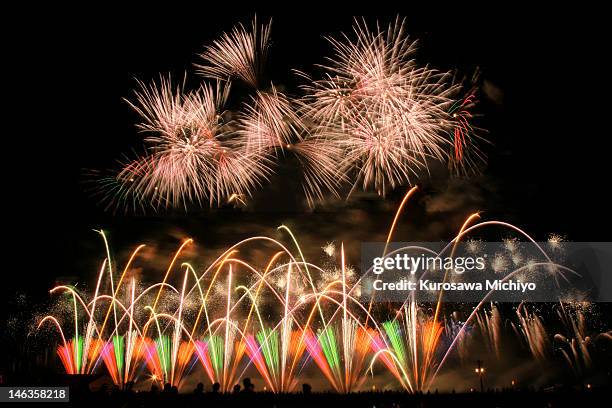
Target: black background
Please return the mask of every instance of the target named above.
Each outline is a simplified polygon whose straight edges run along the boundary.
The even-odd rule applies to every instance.
[[[172,3],[162,6],[144,5],[140,8],[37,8],[4,14],[10,25],[5,27],[3,106],[3,247],[2,288],[8,299],[20,290],[42,298],[56,275],[75,275],[81,239],[98,226],[129,229],[133,218],[105,213],[83,189],[83,170],[108,167],[122,154],[141,145],[133,124],[136,118],[121,98],[129,96],[137,78],[147,81],[166,71],[179,77],[190,68],[202,46],[239,22],[249,23],[255,11],[242,9],[233,2],[195,7]],[[504,205],[490,210],[536,234],[556,230],[577,241],[609,241],[610,132],[608,98],[609,67],[600,63],[606,52],[604,30],[596,18],[602,11],[525,6],[503,9],[478,6],[436,4],[425,10],[407,2],[397,6],[373,4],[367,9],[294,2],[285,9],[258,10],[259,19],[273,17],[270,79],[292,86],[291,68],[308,69],[321,60],[329,48],[322,36],[350,30],[353,15],[387,23],[397,15],[406,16],[408,31],[422,43],[418,58],[442,69],[459,69],[467,72],[479,66],[485,78],[503,91],[503,104],[485,106],[486,126],[494,145],[486,172],[499,183]],[[160,215],[149,218],[155,222],[174,222],[180,215],[170,219]]]

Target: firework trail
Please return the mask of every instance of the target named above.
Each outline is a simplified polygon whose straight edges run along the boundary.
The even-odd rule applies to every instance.
[[[448,161],[449,170],[457,174],[469,174],[477,171],[486,161],[485,156],[478,146],[478,141],[487,141],[478,133],[483,131],[472,124],[474,116],[473,111],[477,103],[475,90],[471,90],[468,95],[464,98],[455,102],[451,107],[448,112],[454,125],[452,132],[452,143]]]
[[[459,101],[453,99],[461,92],[461,86],[452,82],[449,74],[418,66],[414,58],[416,43],[407,37],[404,21],[398,19],[385,30],[370,30],[364,22],[355,21],[353,39],[345,34],[341,39],[329,38],[334,54],[322,68],[324,78],[313,80],[308,74],[298,73],[309,82],[302,87],[305,93],[300,109],[308,120],[317,124],[316,133],[324,134],[329,144],[338,144],[344,152],[343,160],[339,164],[337,171],[354,182],[353,188],[360,182],[364,190],[372,188],[382,195],[397,186],[412,183],[427,166],[430,160],[444,161],[452,159],[447,154],[448,147],[455,143],[454,166],[468,166],[463,154],[472,148],[466,132],[471,129],[468,119],[473,97],[469,96]]]
[[[531,354],[539,363],[543,363],[548,360],[550,348],[550,337],[543,322],[542,318],[535,313],[528,310],[525,304],[520,304],[516,311],[518,319],[518,324],[512,324],[513,329],[526,344]]]
[[[471,337],[469,330],[462,330],[464,323],[460,319],[458,311],[454,311],[445,322],[445,327],[444,332],[447,337],[452,338],[458,338],[456,349],[461,365],[467,363],[470,356],[470,349],[469,349]]]
[[[241,23],[235,27],[231,33],[226,33],[219,39],[214,41],[212,45],[206,47],[204,52],[200,56],[203,61],[201,64],[196,64],[197,71],[204,77],[225,80],[232,78],[238,78],[257,89],[259,78],[263,70],[267,56],[271,26],[271,20],[266,24],[258,25],[256,17],[252,23],[251,31],[247,31]]]
[[[498,308],[494,305],[491,305],[491,311],[482,310],[482,312],[477,314],[476,318],[477,326],[483,339],[488,352],[493,353],[498,359],[501,357],[500,350],[500,345],[502,325],[501,315]]]
[[[296,377],[287,375],[287,361],[291,360],[293,361],[300,360],[306,348],[306,343],[302,339],[304,335],[300,330],[285,332],[284,335],[277,330],[267,329],[263,329],[257,333],[255,338],[251,334],[247,338],[247,355],[262,377],[273,392],[289,392],[296,389],[298,382]]]
[[[297,109],[293,100],[280,92],[272,85],[267,92],[257,91],[250,104],[246,104],[243,111],[239,113],[237,143],[245,147],[245,151],[254,153],[259,156],[279,158],[286,155],[291,155],[296,158],[300,166],[303,177],[302,186],[307,203],[310,207],[314,207],[316,202],[322,200],[329,194],[339,198],[339,189],[343,180],[344,176],[338,173],[337,168],[343,153],[341,147],[333,143],[329,143],[327,137],[312,132]]]
[[[442,294],[432,304],[422,304],[412,295],[397,309],[383,303],[375,309],[356,298],[363,276],[357,278],[346,264],[344,245],[327,244],[324,248],[328,258],[339,250],[340,266],[331,272],[306,260],[295,236],[286,226],[279,229],[289,234],[295,252],[279,241],[265,236],[250,237],[231,246],[200,272],[181,260],[184,249],[193,241],[186,239],[173,256],[161,281],[142,288],[131,275],[133,261],[143,247],[139,246],[133,251],[121,273],[116,273],[106,236],[100,231],[106,250],[93,295],[88,299],[71,286],[61,285],[52,289],[51,293],[66,293],[58,300],[68,305],[64,316],[47,315],[39,321],[38,328],[47,322],[58,330],[60,340],[58,356],[68,374],[90,374],[104,369],[119,387],[140,380],[146,371],[149,380],[180,386],[198,361],[211,383],[219,383],[226,392],[253,366],[272,392],[290,392],[295,390],[302,372],[312,361],[336,392],[350,392],[362,389],[377,363],[385,368],[399,386],[410,392],[430,390],[440,370],[452,354],[459,353],[474,333],[481,333],[490,351],[500,353],[502,312],[496,307],[484,312],[491,291],[471,310],[468,317],[460,320],[457,313],[447,318]],[[566,330],[553,338],[559,345],[559,353],[577,375],[583,375],[593,360],[590,354],[596,342],[612,339],[609,332],[589,335],[585,310],[562,301],[557,312]],[[552,356],[552,337],[548,334],[542,318],[522,305],[516,311],[514,329],[536,360],[544,362]],[[453,252],[458,241],[467,234],[487,226],[503,227],[521,234],[533,244],[534,240],[514,225],[490,220],[471,225],[479,217],[473,214],[463,224],[458,235],[440,253]],[[238,252],[244,247],[258,242],[277,249],[265,268],[259,268],[238,257]],[[407,194],[393,220],[388,236],[390,241],[405,203],[415,193],[413,188]],[[547,269],[554,264],[542,249],[546,262],[535,262],[550,279],[554,279]],[[530,265],[517,266],[502,278],[509,279]],[[519,241],[507,241],[507,248],[516,250]],[[168,282],[183,281],[178,288]]]
[[[378,357],[384,357],[383,361],[404,389],[414,392],[425,389],[434,372],[435,366],[431,360],[431,356],[437,351],[443,331],[442,325],[424,314],[414,301],[403,306],[395,319],[387,321],[382,324],[383,330],[381,334],[383,341],[378,341],[373,344],[373,348],[376,354],[372,362]]]
[[[239,25],[206,48],[201,55],[203,63],[196,65],[198,72],[217,84],[203,83],[198,90],[187,92],[182,85],[173,87],[170,80],[162,78],[158,84],[146,85],[141,82],[130,105],[142,118],[137,127],[145,134],[145,153],[123,161],[119,172],[103,178],[95,190],[101,192],[109,207],[139,210],[209,205],[218,206],[230,203],[246,205],[246,199],[267,180],[272,171],[272,165],[288,155],[295,158],[303,174],[302,186],[307,204],[312,207],[330,197],[350,196],[357,187],[384,195],[398,186],[412,184],[429,169],[431,162],[445,162],[453,173],[466,174],[476,170],[485,158],[476,143],[482,139],[480,129],[473,125],[477,89],[474,85],[465,93],[466,83],[455,81],[451,74],[420,65],[415,60],[416,42],[408,38],[404,21],[398,18],[385,29],[368,27],[364,21],[355,21],[353,34],[327,38],[333,50],[325,65],[320,65],[321,75],[316,79],[305,73],[298,73],[307,82],[301,86],[302,95],[293,97],[281,92],[273,83],[264,90],[258,88],[269,46],[270,23],[261,25],[254,20],[250,31]],[[250,101],[236,111],[225,112],[232,77],[254,86]]]
[[[227,336],[215,335],[208,336],[202,341],[196,341],[195,347],[197,356],[205,371],[211,383],[220,383],[222,391],[229,391],[236,382],[237,366],[246,350],[246,344],[236,339],[236,329],[228,329]]]
[[[270,270],[272,262],[282,253],[277,253],[270,261],[265,273],[272,273],[279,268],[282,276],[275,282],[277,287],[284,289],[284,297],[280,297],[281,294],[273,290],[274,294],[282,304],[282,317],[276,326],[270,327],[264,320],[260,311],[258,298],[261,294],[265,281],[261,280],[256,286],[255,295],[248,287],[241,287],[251,299],[252,304],[244,326],[248,326],[252,316],[256,314],[260,329],[254,336],[250,334],[246,336],[246,352],[251,362],[259,372],[273,392],[289,392],[295,390],[297,383],[296,372],[295,368],[301,360],[306,347],[304,330],[300,327],[294,330],[294,326],[300,326],[291,312],[291,296],[301,296],[302,292],[299,288],[299,279],[295,279],[292,275],[293,269],[290,263],[286,268],[286,272],[283,271],[283,265]],[[252,330],[256,330],[254,323]]]
[[[340,197],[340,188],[345,179],[344,175],[338,173],[336,169],[342,155],[342,150],[338,145],[328,143],[326,139],[315,135],[306,138],[300,142],[289,147],[301,165],[301,169],[304,181],[302,185],[305,196],[309,207],[313,208],[317,201],[321,201],[330,195],[337,198]]]
[[[451,142],[448,157],[448,167],[451,173],[458,175],[468,175],[476,173],[486,162],[486,157],[479,145],[489,142],[483,135],[487,132],[474,124],[475,118],[479,116],[475,111],[479,103],[478,96],[481,83],[480,70],[477,69],[469,79],[457,80],[453,78],[453,83],[458,84],[462,90],[460,94],[448,109],[449,138]]]
[[[306,342],[309,353],[318,367],[336,391],[346,393],[357,390],[365,380],[364,371],[366,357],[369,351],[373,334],[360,327],[353,320],[341,324],[341,334],[339,336],[335,327],[326,327],[315,336],[312,332],[307,333]]]
[[[589,372],[593,365],[594,361],[591,354],[595,347],[597,341],[611,342],[612,338],[612,331],[597,332],[589,329],[586,315],[590,312],[594,305],[589,302],[583,301],[568,301],[558,303],[557,314],[564,328],[564,332],[555,334],[553,338],[556,346],[557,345],[556,349],[561,355],[564,361],[576,378],[581,378]]]
[[[106,191],[111,202],[120,205],[139,207],[187,207],[188,203],[202,204],[206,202],[210,205],[223,203],[234,194],[247,196],[266,179],[270,171],[268,158],[259,151],[247,151],[232,139],[230,124],[223,122],[223,109],[229,90],[229,86],[218,82],[215,86],[203,85],[196,92],[184,93],[182,86],[172,87],[170,79],[161,78],[159,85],[153,84],[148,86],[140,82],[141,90],[135,93],[135,102],[130,104],[143,120],[137,127],[145,134],[146,154],[125,164],[115,177],[102,186]]]
[[[240,126],[239,133],[242,137],[247,152],[256,152],[273,150],[275,153],[288,147],[295,141],[300,141],[303,127],[299,118],[295,111],[289,98],[285,94],[279,93],[273,85],[269,92],[263,92],[257,91],[252,100],[252,105],[245,105],[245,110],[238,121]]]

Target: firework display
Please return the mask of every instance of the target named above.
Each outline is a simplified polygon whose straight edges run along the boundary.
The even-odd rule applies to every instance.
[[[142,83],[128,102],[141,118],[138,128],[144,134],[145,154],[125,161],[120,170],[100,181],[95,190],[103,196],[108,208],[143,211],[165,208],[197,206],[223,206],[230,202],[245,204],[254,191],[265,185],[278,167],[278,161],[289,156],[295,157],[301,171],[304,198],[311,208],[324,199],[350,195],[357,187],[384,195],[395,187],[414,184],[435,163],[446,163],[454,174],[474,173],[485,161],[479,145],[483,133],[473,123],[473,109],[477,102],[475,89],[456,80],[450,72],[442,72],[416,62],[416,42],[408,38],[404,21],[397,19],[384,30],[379,27],[371,29],[363,21],[355,20],[353,34],[327,38],[333,52],[325,64],[318,67],[316,75],[295,71],[303,83],[295,97],[279,91],[273,82],[265,83],[262,78],[271,35],[271,22],[261,25],[255,20],[249,29],[239,25],[206,48],[195,68],[205,80],[198,90],[188,91],[164,77],[150,85]],[[232,79],[244,82],[253,90],[239,109],[226,109]]]
[[[118,269],[108,253],[102,264],[93,294],[82,293],[72,286],[62,285],[52,289],[53,294],[63,294],[59,301],[71,305],[65,316],[47,315],[39,321],[38,328],[53,325],[61,338],[57,353],[67,373],[82,374],[105,370],[116,385],[123,387],[129,382],[151,380],[181,386],[186,376],[199,371],[212,383],[219,383],[221,391],[228,391],[253,367],[271,392],[295,392],[301,375],[312,366],[318,369],[330,388],[342,393],[362,390],[374,377],[389,374],[395,379],[385,386],[415,392],[430,390],[449,359],[463,359],[471,342],[478,338],[491,353],[499,358],[502,345],[502,315],[499,307],[484,298],[476,305],[446,304],[441,290],[436,304],[420,302],[413,293],[400,305],[359,301],[364,276],[357,276],[347,265],[344,247],[329,243],[323,247],[324,253],[340,262],[333,272],[306,260],[292,231],[281,225],[290,240],[290,245],[265,236],[247,238],[228,248],[202,271],[197,271],[181,254],[193,241],[185,240],[173,257],[161,281],[144,287],[131,272],[143,244],[134,251],[123,269]],[[589,302],[560,299],[554,308],[565,333],[549,333],[542,318],[528,302],[514,308],[516,319],[509,317],[517,342],[535,359],[543,364],[556,353],[577,376],[592,364],[590,353],[598,342],[612,340],[610,331],[591,333],[585,319]],[[492,221],[481,221],[473,214],[465,222],[452,242],[469,239],[467,235],[492,225],[503,225],[527,241],[532,239],[513,225]],[[519,259],[518,238],[506,240],[507,254],[500,254],[490,262],[491,270],[504,257],[515,264],[502,272],[506,278],[525,268],[529,261]],[[266,265],[253,265],[238,256],[248,245],[272,244],[273,250]],[[544,253],[544,260],[530,270],[556,280],[549,267],[556,264]],[[390,241],[404,205],[397,212],[388,235]],[[554,236],[549,243],[551,253],[563,245]],[[468,240],[468,247],[478,247],[478,241]],[[415,193],[413,188],[406,196],[403,205]]]
[[[394,5],[396,12],[356,16],[348,9],[295,4],[289,16],[240,10],[235,4],[137,8],[132,16],[124,6],[97,26],[92,16],[49,18],[26,29],[34,33],[7,65],[21,72],[9,75],[9,100],[19,113],[10,114],[7,151],[22,159],[5,174],[5,196],[18,207],[7,212],[8,259],[16,263],[5,267],[0,324],[0,402],[66,402],[68,407],[324,407],[379,408],[460,406],[483,407],[556,407],[597,406],[612,395],[612,250],[604,192],[608,161],[595,109],[600,106],[577,81],[592,76],[593,53],[580,57],[581,47],[603,34],[578,42],[579,29],[560,36],[562,19],[533,11],[476,14],[482,7],[465,3],[421,13],[410,3]],[[558,101],[581,101],[567,109]]]

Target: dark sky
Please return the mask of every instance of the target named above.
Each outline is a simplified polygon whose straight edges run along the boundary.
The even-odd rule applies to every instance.
[[[55,276],[77,275],[92,253],[102,253],[92,228],[109,228],[116,237],[115,245],[133,245],[148,235],[155,237],[159,230],[178,226],[189,233],[215,240],[215,229],[224,222],[260,221],[262,225],[275,227],[279,221],[300,219],[301,213],[287,214],[281,211],[242,215],[230,212],[177,213],[152,217],[114,216],[103,211],[83,189],[84,170],[109,167],[122,154],[141,147],[134,125],[136,118],[121,98],[129,96],[137,78],[147,81],[166,71],[179,75],[190,68],[202,46],[238,22],[249,23],[254,11],[241,9],[233,3],[217,9],[173,5],[139,9],[41,10],[15,16],[21,24],[6,37],[8,56],[3,63],[10,73],[4,77],[5,125],[4,146],[5,261],[6,289],[45,293]],[[483,102],[483,122],[493,143],[485,176],[496,188],[494,200],[483,205],[486,214],[517,223],[543,240],[548,232],[559,232],[576,241],[610,241],[608,192],[610,171],[608,107],[599,100],[610,75],[596,62],[602,52],[600,26],[584,11],[556,9],[497,9],[435,6],[428,10],[414,9],[411,5],[367,12],[346,7],[338,10],[297,2],[292,10],[258,11],[259,19],[274,16],[269,78],[282,85],[293,86],[291,68],[308,69],[322,60],[328,48],[321,36],[350,30],[353,15],[365,15],[368,22],[387,22],[397,14],[407,17],[408,31],[421,42],[420,60],[442,69],[457,69],[467,73],[479,66],[484,78],[503,92],[503,103]],[[388,225],[389,214],[373,211],[374,222]],[[217,238],[228,243],[236,240],[227,234]]]

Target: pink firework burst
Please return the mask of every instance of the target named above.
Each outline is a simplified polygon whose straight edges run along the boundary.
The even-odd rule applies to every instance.
[[[190,202],[201,204],[206,201],[211,205],[222,203],[234,194],[247,195],[267,177],[269,159],[260,152],[246,152],[244,148],[233,143],[231,124],[223,122],[223,108],[230,86],[218,82],[216,86],[202,85],[197,91],[185,93],[180,85],[173,89],[170,79],[162,79],[159,85],[147,86],[141,83],[141,90],[136,92],[136,103],[129,103],[143,119],[137,126],[145,134],[146,154],[124,165],[117,177],[121,202],[126,200],[155,208],[187,206]]]
[[[230,33],[225,33],[209,47],[208,45],[200,56],[203,62],[196,65],[198,72],[205,77],[226,80],[230,78],[238,78],[256,88],[258,84],[259,77],[264,67],[268,49],[271,26],[271,20],[266,24],[259,26],[255,17],[250,32],[241,24],[237,25]]]

